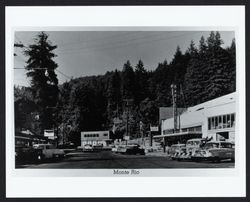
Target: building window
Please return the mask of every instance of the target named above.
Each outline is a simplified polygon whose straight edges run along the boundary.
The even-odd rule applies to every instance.
[[[226,115],[223,115],[223,128],[226,128],[226,121],[227,123],[226,119]]]
[[[217,130],[218,126],[218,117],[215,117],[215,127]]]
[[[195,131],[199,131],[198,132],[202,131],[202,126],[197,126],[196,128],[195,126]]]
[[[183,128],[182,131],[183,132],[187,132],[189,130],[187,128]]]
[[[215,119],[216,118],[212,117],[211,125],[211,129],[215,129]]]
[[[230,115],[227,115],[227,128],[230,128],[231,124],[231,120]]]
[[[197,127],[184,128],[183,127],[182,132],[201,132],[202,131],[202,127],[200,126],[195,126]]]
[[[208,130],[211,130],[211,118],[208,118]]]
[[[218,126],[219,130],[221,128],[223,128],[222,116],[219,116],[218,119]]]
[[[231,128],[235,127],[235,114],[226,114],[228,115],[223,115],[219,116],[211,117],[208,118],[208,130],[218,129],[227,128]]]
[[[231,127],[235,127],[235,114],[231,114]]]

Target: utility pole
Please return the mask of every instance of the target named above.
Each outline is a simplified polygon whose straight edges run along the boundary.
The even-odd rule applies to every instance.
[[[133,100],[131,99],[124,99],[125,104],[126,108],[126,137],[127,139],[130,135],[129,134],[129,108]],[[127,141],[126,139],[126,143],[127,145]]]
[[[176,84],[172,84],[171,87],[172,91],[172,95],[173,109],[174,126],[174,133],[177,132],[177,116],[178,116],[177,112],[177,108],[176,104],[177,100],[177,88]]]
[[[143,128],[143,123],[144,122],[140,121],[140,131],[141,135],[142,145],[144,145],[144,141]]]

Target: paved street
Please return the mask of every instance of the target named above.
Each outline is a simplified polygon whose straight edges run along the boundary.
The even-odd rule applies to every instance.
[[[235,163],[229,162],[219,162],[221,163],[204,162],[177,161],[172,160],[167,157],[152,156],[144,155],[128,155],[112,153],[111,151],[102,151],[100,152],[85,152],[87,153],[79,152],[71,153],[66,156],[63,160],[53,161],[49,161],[38,164],[32,164],[20,165],[16,168],[58,168],[72,169],[75,168],[80,169],[101,168],[105,169],[122,168],[135,168],[139,169],[148,168],[233,168]]]

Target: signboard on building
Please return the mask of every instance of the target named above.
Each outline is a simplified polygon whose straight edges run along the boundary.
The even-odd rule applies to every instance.
[[[49,138],[49,139],[53,137],[54,139],[55,133],[54,135],[54,130],[44,130],[44,136]]]
[[[158,126],[150,126],[150,131],[153,132],[158,132],[159,128],[158,130]]]

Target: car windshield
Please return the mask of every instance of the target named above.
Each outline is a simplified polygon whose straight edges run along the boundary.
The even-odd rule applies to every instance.
[[[33,145],[33,148],[36,149],[44,149],[44,145]]]
[[[225,143],[221,143],[221,148],[232,148],[232,144],[230,143],[223,142]]]
[[[200,145],[201,142],[199,141],[191,141],[186,144],[190,146],[195,146]]]
[[[53,145],[46,145],[46,149],[54,149],[56,147]]]

